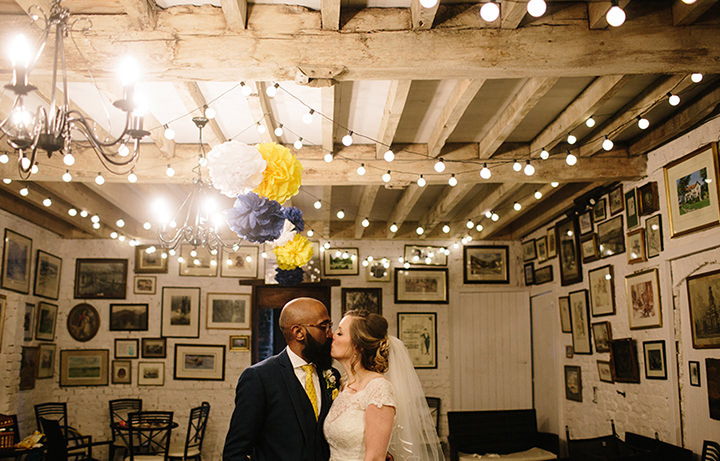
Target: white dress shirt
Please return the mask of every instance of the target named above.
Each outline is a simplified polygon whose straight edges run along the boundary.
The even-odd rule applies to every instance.
[[[295,374],[303,389],[305,389],[306,373],[301,366],[309,364],[305,360],[296,354],[288,347],[286,349]],[[317,372],[317,368],[314,366],[312,379],[315,387],[317,402],[318,413],[320,412],[322,399],[322,389],[320,386],[320,380]]]

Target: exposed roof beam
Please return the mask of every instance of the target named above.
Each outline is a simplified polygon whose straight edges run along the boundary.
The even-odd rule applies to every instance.
[[[457,220],[461,222],[465,222],[469,219],[479,220],[483,216],[486,211],[493,211],[504,201],[510,196],[521,188],[525,184],[521,183],[515,183],[507,182],[501,184],[486,196],[471,209],[463,214],[464,215]],[[459,237],[460,234],[468,232],[466,228],[464,231],[458,232],[455,229],[454,237]]]
[[[221,6],[228,28],[232,31],[241,31],[246,28],[247,20],[247,0],[221,0]]]
[[[16,5],[17,4],[27,13],[32,6],[37,6],[41,7],[46,14],[49,14],[51,5],[51,0],[15,0]]]
[[[322,202],[322,236],[327,239],[331,237],[331,227],[332,205],[332,185],[327,185],[322,188],[321,204]]]
[[[276,125],[272,112],[266,91],[267,85],[265,82],[245,82],[251,89],[251,93],[247,97],[247,101],[252,119],[265,125],[265,132],[260,135],[263,142],[278,142],[278,138],[274,132]]]
[[[609,26],[609,25],[606,19],[606,14],[612,5],[612,1],[591,1],[587,3],[588,13],[588,25],[590,29],[603,29]],[[631,0],[619,0],[617,5],[624,9]]]
[[[147,207],[159,194],[155,193],[155,189],[162,188],[169,192],[174,185],[159,185],[138,183],[134,184],[124,183],[107,182],[101,186],[94,183],[85,182],[84,185],[97,195],[124,213],[133,217],[138,222],[145,222],[149,216]],[[137,206],[141,203],[147,206]]]
[[[424,238],[434,230],[436,226],[440,224],[443,220],[447,220],[447,215],[473,190],[475,183],[468,181],[464,181],[453,187],[446,188],[446,193],[442,194],[440,198],[422,218],[419,224],[425,229],[425,233],[420,238]]]
[[[534,157],[538,157],[540,150],[544,148],[550,150],[562,140],[570,130],[585,120],[629,82],[632,77],[619,75],[611,75],[596,78],[566,109],[530,143],[530,152]]]
[[[527,6],[528,0],[520,0],[510,1],[504,0],[501,5],[501,29],[515,29],[519,26],[527,11]]]
[[[535,199],[533,194],[523,199],[517,200],[522,206],[521,210],[517,211],[511,208],[515,205],[510,205],[510,209],[503,210],[501,218],[495,222],[491,221],[487,222],[483,229],[479,234],[481,239],[493,239],[495,232],[510,225],[524,216],[530,211],[542,203],[548,203],[549,199],[559,188],[554,188],[550,185],[545,185],[537,189],[542,195],[541,199]]]
[[[411,0],[410,9],[412,29],[415,30],[426,30],[431,29],[439,6],[439,1],[431,8],[426,8],[421,5],[419,0]]]
[[[483,79],[475,79],[473,80],[462,80],[457,82],[440,115],[433,130],[428,143],[428,155],[431,157],[437,157],[441,152],[442,148],[450,135],[456,127],[465,111],[479,90],[486,81]]]
[[[91,235],[62,220],[50,217],[44,207],[35,205],[18,199],[17,194],[11,192],[0,186],[0,208],[6,211],[30,222],[42,228],[55,233],[64,238],[70,239],[77,238],[90,238]]]
[[[412,82],[408,80],[392,81],[390,87],[385,105],[378,135],[377,154],[378,159],[383,158],[385,151],[389,149],[400,121],[410,88]]]
[[[510,102],[498,116],[493,125],[488,129],[484,138],[480,141],[478,150],[480,159],[486,159],[492,157],[497,150],[507,138],[524,119],[546,93],[554,86],[558,79],[556,78],[531,78],[514,94]]]
[[[674,26],[682,26],[692,24],[697,21],[699,17],[718,2],[718,0],[698,0],[692,4],[688,4],[680,0],[674,0],[672,8]]]
[[[334,146],[335,126],[333,122],[335,118],[336,94],[336,87],[333,86],[321,88],[321,112],[326,116],[321,119],[321,144],[323,154],[330,153],[334,153]]]
[[[157,18],[156,11],[150,4],[148,0],[117,0],[126,12],[135,29],[146,30],[155,28],[157,23]]]
[[[180,94],[182,100],[188,110],[197,110],[199,114],[204,115],[204,109],[207,103],[197,82],[191,81],[187,81],[180,85],[176,85],[176,88]],[[212,133],[213,137],[209,141],[206,137],[205,142],[210,142],[210,144],[215,145],[226,142],[227,140],[219,125],[215,119],[210,119],[207,126]]]
[[[368,185],[363,187],[362,195],[359,204],[359,206],[355,221],[355,238],[358,239],[362,238],[365,228],[361,224],[364,219],[370,217],[370,213],[373,207],[375,200],[380,189],[380,185]]]
[[[340,27],[340,22],[341,0],[321,0],[321,24],[323,30],[330,30],[337,31]]]
[[[394,235],[389,228],[391,223],[395,223],[400,228],[411,211],[423,193],[423,188],[420,187],[413,183],[408,185],[399,201],[395,206],[388,220],[388,226],[385,238],[392,239]]]

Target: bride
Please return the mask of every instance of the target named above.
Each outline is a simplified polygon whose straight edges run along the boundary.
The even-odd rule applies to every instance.
[[[443,461],[443,456],[423,391],[405,346],[399,339],[387,336],[388,324],[384,317],[361,310],[353,310],[346,313],[333,336],[331,355],[343,365],[347,374],[347,379],[340,393],[333,403],[324,424],[324,433],[330,447],[330,461],[385,461],[387,452],[397,461]]]

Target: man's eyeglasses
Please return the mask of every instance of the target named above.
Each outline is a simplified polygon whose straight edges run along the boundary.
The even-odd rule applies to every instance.
[[[325,321],[318,324],[298,324],[299,326],[312,327],[313,327],[327,331],[331,331],[333,326],[333,325],[332,321]]]

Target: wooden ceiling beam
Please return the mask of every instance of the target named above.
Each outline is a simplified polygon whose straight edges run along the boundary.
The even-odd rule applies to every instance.
[[[340,27],[341,0],[321,0],[321,25],[323,30],[339,31]]]
[[[372,210],[379,191],[381,186],[379,185],[368,185],[363,187],[362,195],[359,204],[359,206],[355,221],[355,230],[354,234],[356,239],[361,239],[366,228],[362,226],[362,222],[365,218],[370,219],[370,214]]]
[[[407,217],[417,203],[423,193],[424,189],[413,183],[407,186],[400,199],[395,206],[387,222],[391,224],[394,223],[400,228],[405,221]],[[386,233],[386,239],[391,239],[395,236],[390,230],[390,225],[388,225]]]
[[[118,0],[118,1],[127,14],[135,29],[143,30],[154,29],[157,24],[157,16],[155,8],[150,4],[148,0]]]
[[[248,7],[247,0],[220,0],[221,7],[229,30],[236,32],[244,30],[246,28],[248,15],[247,12]]]
[[[507,182],[498,185],[493,191],[488,194],[478,203],[471,209],[462,214],[456,221],[464,223],[470,219],[476,224],[483,218],[486,211],[493,211],[497,209],[503,201],[523,187],[524,183],[513,183]],[[467,228],[458,230],[458,226],[453,226],[453,238],[459,238],[462,234],[470,232]]]
[[[527,213],[542,203],[547,203],[552,196],[558,191],[558,187],[553,188],[551,185],[545,185],[537,189],[543,195],[539,200],[534,198],[534,194],[516,201],[523,207],[519,211],[515,211],[512,204],[501,211],[501,217],[497,222],[490,221],[485,225],[483,229],[479,234],[481,239],[490,240],[495,237],[495,233],[500,229],[511,225],[516,221],[520,220]]]
[[[527,12],[527,6],[528,0],[518,0],[510,1],[504,0],[501,5],[501,23],[500,27],[503,29],[517,29]]]
[[[0,185],[0,208],[12,214],[30,222],[44,229],[54,233],[65,239],[77,239],[92,238],[90,234],[83,231],[63,220],[56,219],[48,214],[44,206],[36,206],[18,198],[17,194],[10,191]]]
[[[251,93],[247,97],[247,101],[252,119],[265,125],[265,132],[259,135],[263,142],[272,142],[279,143],[278,138],[275,134],[276,122],[273,116],[266,90],[268,85],[264,82],[245,82],[251,89]]]
[[[672,7],[673,19],[674,26],[686,26],[694,23],[708,10],[716,4],[717,4],[718,0],[698,0],[694,3],[688,4],[681,0],[674,0]]]
[[[337,91],[335,86],[321,88],[321,112],[326,116],[321,119],[321,138],[322,154],[330,153],[334,153],[335,124],[333,122],[335,119],[336,95]]]
[[[498,113],[495,121],[487,131],[487,133],[480,142],[478,148],[479,158],[485,159],[491,158],[499,148],[525,118],[530,111],[534,108],[541,99],[555,84],[559,78],[532,78],[527,80],[523,86],[515,93],[504,110]]]
[[[32,6],[39,6],[47,14],[49,14],[51,5],[51,0],[15,0],[15,3],[18,5],[27,13]]]
[[[419,223],[426,232],[420,237],[425,239],[427,235],[431,234],[440,223],[447,220],[448,214],[474,189],[475,183],[470,181],[463,181],[456,186],[447,188],[440,198],[424,216]]]
[[[326,185],[322,187],[322,194],[321,198],[322,210],[321,214],[322,216],[322,234],[323,238],[327,239],[331,238],[331,229],[332,205],[332,185]]]
[[[377,139],[377,158],[381,159],[386,151],[390,148],[402,115],[412,82],[409,80],[393,81],[392,80],[385,105]]]
[[[191,81],[187,81],[180,85],[175,85],[186,108],[193,111],[197,110],[198,115],[204,115],[207,102],[197,82]],[[221,144],[228,141],[218,123],[215,119],[210,119],[205,128],[210,128],[212,135],[211,139],[207,139],[207,129],[203,130],[205,139],[204,141],[213,145]]]
[[[431,29],[439,6],[439,1],[431,8],[426,8],[421,5],[419,0],[411,0],[410,8],[411,22],[413,30],[427,30]]]
[[[437,157],[440,153],[448,138],[452,133],[456,127],[465,111],[471,102],[485,82],[485,79],[474,79],[472,80],[462,80],[457,82],[442,111],[431,134],[428,144],[428,153],[430,157]]]

